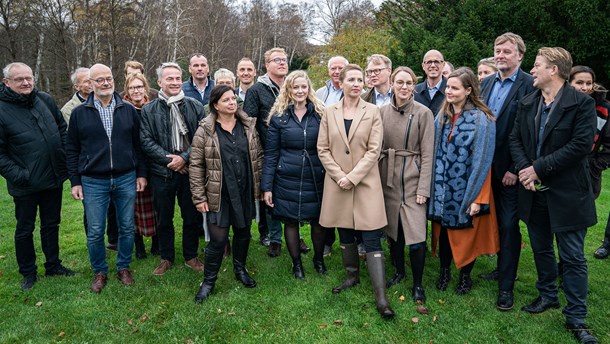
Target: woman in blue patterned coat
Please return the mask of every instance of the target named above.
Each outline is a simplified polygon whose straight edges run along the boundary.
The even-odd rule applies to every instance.
[[[466,294],[472,289],[472,281],[470,275],[477,257],[482,254],[492,254],[497,252],[499,248],[498,226],[491,188],[490,170],[494,152],[495,132],[495,120],[493,114],[480,99],[479,83],[474,73],[468,68],[460,68],[450,74],[447,82],[445,103],[435,119],[435,140],[431,194],[428,210],[428,217],[433,221],[433,254],[438,241],[441,271],[436,286],[439,290],[446,290],[451,279],[450,266],[452,259],[460,271],[460,276],[456,290],[456,294]]]
[[[265,202],[272,210],[272,215],[284,222],[284,234],[288,250],[292,260],[292,267],[294,278],[304,279],[304,272],[301,260],[299,228],[305,221],[311,224],[311,236],[314,248],[313,266],[318,273],[326,273],[323,255],[325,233],[318,221],[320,214],[324,177],[324,170],[317,153],[317,141],[323,104],[315,97],[315,92],[305,71],[295,71],[288,75],[267,120],[268,128],[266,139],[261,187]]]

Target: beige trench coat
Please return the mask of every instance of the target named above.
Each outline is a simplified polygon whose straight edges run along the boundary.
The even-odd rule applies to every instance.
[[[320,218],[320,224],[325,227],[349,228],[359,230],[374,230],[382,228],[387,224],[379,171],[377,167],[382,141],[382,126],[379,109],[375,106],[362,100],[358,104],[358,111],[354,116],[349,135],[346,135],[343,113],[343,100],[328,107],[322,117],[318,139],[318,155],[326,171]],[[343,177],[347,177],[355,186],[349,190],[343,190],[337,185],[337,181]]]
[[[384,138],[381,159],[379,165],[380,170],[388,224],[384,229],[387,235],[397,241],[399,220],[402,225],[406,246],[426,241],[427,221],[426,214],[427,204],[416,204],[416,195],[430,197],[430,191],[433,161],[434,137],[434,117],[429,109],[411,98],[408,103],[397,109],[394,101],[381,108]],[[405,145],[408,134],[408,141]]]

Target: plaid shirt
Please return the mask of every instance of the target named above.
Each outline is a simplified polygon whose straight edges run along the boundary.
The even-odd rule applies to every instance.
[[[110,141],[111,139],[112,130],[113,122],[113,115],[116,104],[116,101],[113,95],[112,100],[108,106],[104,107],[102,103],[98,99],[97,97],[94,97],[94,104],[100,115],[100,119],[101,119],[105,130]]]

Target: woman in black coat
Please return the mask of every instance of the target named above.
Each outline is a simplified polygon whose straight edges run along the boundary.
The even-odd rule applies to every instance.
[[[325,232],[318,222],[322,197],[324,170],[317,154],[317,141],[320,121],[323,105],[316,97],[309,78],[304,71],[295,71],[288,75],[268,118],[268,129],[265,146],[263,172],[261,186],[266,204],[272,208],[272,215],[283,222],[285,239],[293,264],[294,278],[303,279],[304,275],[299,246],[299,226],[305,222],[309,222],[311,226],[311,235],[314,248],[314,268],[319,273],[326,273],[323,255]]]

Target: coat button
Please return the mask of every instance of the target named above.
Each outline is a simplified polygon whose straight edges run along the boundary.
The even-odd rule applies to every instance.
[[[346,154],[350,154],[349,150],[346,150]]]

